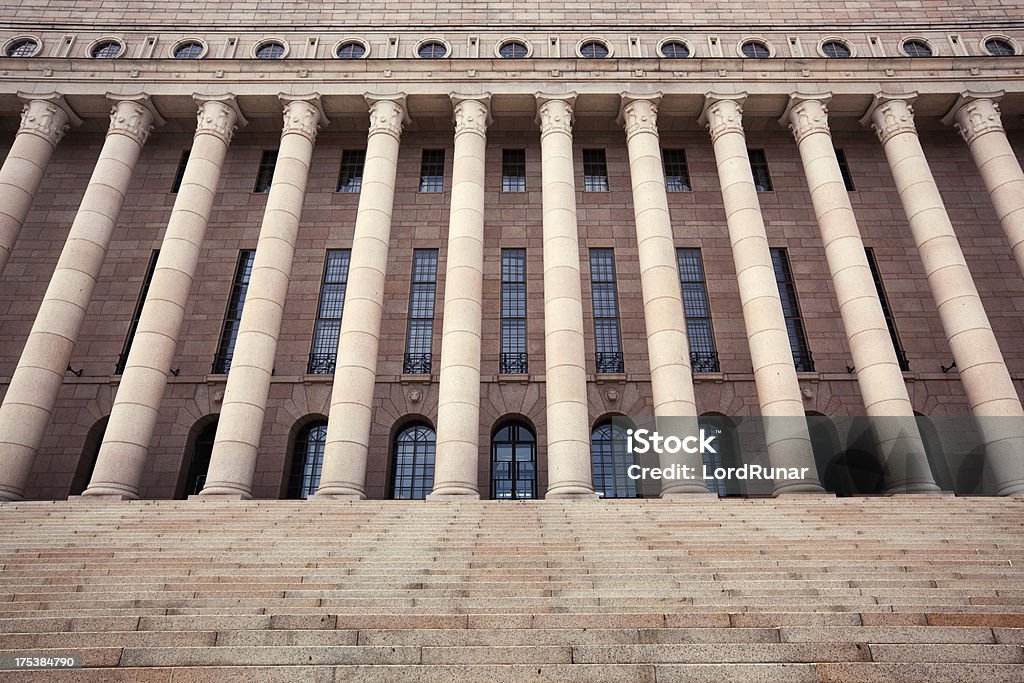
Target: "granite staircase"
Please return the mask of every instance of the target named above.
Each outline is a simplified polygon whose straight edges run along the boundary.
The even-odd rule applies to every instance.
[[[1024,681],[1024,498],[890,497],[884,498],[693,499],[668,501],[406,502],[247,501],[31,502],[0,504],[0,661],[10,664],[14,656],[75,656],[83,668],[57,671],[0,670],[0,681],[184,682],[335,681],[587,681],[673,682]]]

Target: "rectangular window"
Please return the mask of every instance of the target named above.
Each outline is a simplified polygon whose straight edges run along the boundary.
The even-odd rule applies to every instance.
[[[588,192],[605,192],[609,190],[609,184],[606,157],[606,153],[604,149],[583,149],[584,180],[584,190]]]
[[[902,371],[909,371],[909,363],[898,333],[878,266],[872,249],[865,248],[866,255],[885,320],[890,334],[899,365]]]
[[[445,150],[431,150],[423,149],[422,154],[420,181],[419,188],[419,192],[424,193],[438,193],[443,192],[444,186],[444,170]]]
[[[624,373],[624,363],[621,344],[616,280],[613,248],[592,248],[590,252],[590,260],[595,336],[596,360],[596,373]]]
[[[116,364],[114,374],[122,374],[126,365],[129,353],[136,333],[143,308],[154,273],[160,250],[154,250],[151,255],[136,304],[122,351]]]
[[[765,152],[763,149],[748,149],[748,155],[755,186],[758,192],[772,192],[773,188]]]
[[[503,149],[502,168],[502,192],[526,192],[526,158],[525,149]]]
[[[851,173],[846,156],[844,151],[840,149],[836,149],[835,152],[837,160],[846,189],[849,192],[855,191],[855,187],[853,182]]]
[[[353,150],[343,150],[337,187],[337,192],[348,193],[357,193],[361,190],[366,153],[366,149],[355,149]]]
[[[677,257],[690,352],[690,361],[693,372],[720,372],[718,356],[714,339],[710,307],[700,248],[678,248]]]
[[[414,253],[408,319],[407,343],[403,366],[403,374],[430,374],[434,312],[435,302],[438,253],[436,249],[416,249]]]
[[[499,373],[504,374],[526,374],[528,370],[528,361],[526,339],[526,249],[503,249],[501,253],[502,264],[501,301],[501,350]]]
[[[688,172],[688,168],[684,150],[678,149],[665,149],[663,152],[663,159],[664,171],[666,179],[667,192],[691,192],[692,188]]]
[[[179,163],[171,186],[170,193],[175,194],[179,192],[183,180],[186,168],[190,155],[190,150],[183,150],[179,160]]]
[[[269,192],[271,185],[278,155],[278,150],[263,150],[253,191],[255,193],[264,193]]]
[[[350,250],[327,250],[317,316],[307,370],[308,374],[333,374],[335,370],[337,353],[350,260]]]
[[[235,344],[240,324],[248,286],[251,275],[255,254],[255,250],[244,250],[240,253],[227,309],[221,334],[217,353],[212,366],[212,374],[225,374],[229,372]]]
[[[795,367],[797,372],[814,372],[813,360],[807,342],[800,312],[796,290],[786,249],[773,247],[770,251],[781,301]]]

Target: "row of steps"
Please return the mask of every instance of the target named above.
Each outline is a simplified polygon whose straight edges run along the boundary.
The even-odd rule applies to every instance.
[[[1024,499],[950,497],[815,498],[530,502],[73,501],[0,504],[0,667],[16,656],[75,656],[83,668],[59,671],[0,670],[0,681],[446,681],[898,681],[1024,681]]]

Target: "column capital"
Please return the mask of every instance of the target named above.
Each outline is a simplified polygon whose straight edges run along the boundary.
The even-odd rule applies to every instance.
[[[960,93],[956,102],[947,114],[942,119],[943,124],[952,125],[968,144],[984,134],[1004,130],[1001,120],[999,102],[1005,93],[1001,90],[989,92],[983,92],[967,90]]]
[[[450,98],[453,105],[453,117],[456,137],[464,133],[472,133],[485,138],[487,128],[492,121],[490,113],[490,93],[484,93],[476,95],[467,95],[451,93]]]
[[[367,93],[363,96],[367,105],[370,117],[369,136],[379,133],[389,134],[396,139],[400,139],[405,125],[411,122],[407,112],[406,94],[401,92],[390,95],[379,95]]]
[[[292,95],[281,92],[278,97],[283,106],[283,123],[282,136],[288,134],[298,134],[308,138],[310,142],[315,143],[317,132],[329,123],[322,107],[321,98],[317,92],[304,95]]]
[[[917,92],[898,94],[879,92],[874,95],[872,103],[860,121],[862,125],[868,126],[875,131],[879,139],[883,144],[896,135],[904,133],[916,133],[912,103],[917,99]]]
[[[62,95],[55,92],[40,94],[35,94],[19,92],[17,96],[25,102],[19,131],[34,134],[48,141],[52,146],[56,146],[71,126],[78,126],[83,122],[67,104]]]
[[[780,125],[787,127],[792,131],[794,138],[798,145],[807,136],[814,133],[822,133],[830,135],[827,104],[831,98],[831,92],[817,94],[792,93],[783,116],[779,119]]]
[[[219,138],[226,144],[230,144],[234,132],[240,127],[246,126],[247,122],[238,105],[235,96],[230,94],[224,95],[209,96],[196,93],[193,97],[194,102],[198,105],[196,137],[200,134],[208,134]]]
[[[657,122],[658,107],[663,93],[639,94],[624,92],[621,95],[621,103],[617,121],[625,130],[627,141],[636,134],[643,132],[658,135]]]
[[[148,94],[122,95],[107,93],[107,99],[113,103],[111,114],[111,120],[107,135],[120,134],[134,139],[140,146],[144,145],[154,127],[163,125],[165,121],[153,104]]]
[[[743,134],[742,117],[743,110],[742,106],[747,96],[746,93],[725,94],[713,93],[707,93],[703,109],[698,121],[702,125],[708,129],[713,142],[725,133],[736,133]]]
[[[574,118],[573,107],[577,96],[575,92],[560,94],[549,94],[538,92],[535,96],[537,104],[537,122],[540,128],[542,138],[548,134],[557,132],[571,135]]]

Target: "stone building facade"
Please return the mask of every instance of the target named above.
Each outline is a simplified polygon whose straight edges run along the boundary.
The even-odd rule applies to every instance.
[[[1024,491],[1020,395],[1024,373],[1024,179],[1019,162],[1024,94],[1020,4],[929,0],[905,9],[887,2],[773,2],[769,13],[724,3],[652,3],[639,15],[605,2],[579,11],[486,3],[388,6],[350,1],[254,10],[251,3],[174,0],[144,10],[132,4],[22,2],[0,9],[0,129],[5,160],[0,177],[0,499],[60,499],[77,494],[151,498],[209,495],[273,498],[314,493],[341,497],[442,496],[593,497],[599,432],[611,416],[822,416],[839,421],[860,416],[910,419],[912,430],[879,435],[879,458],[901,472],[879,491],[948,489],[927,459],[915,418],[974,417],[987,451],[985,492]],[[763,464],[815,467],[813,430],[765,437]],[[817,473],[806,480],[751,488],[750,494],[822,491]],[[324,304],[344,280],[344,313],[335,337],[337,302]],[[495,476],[523,453],[520,477]]]

